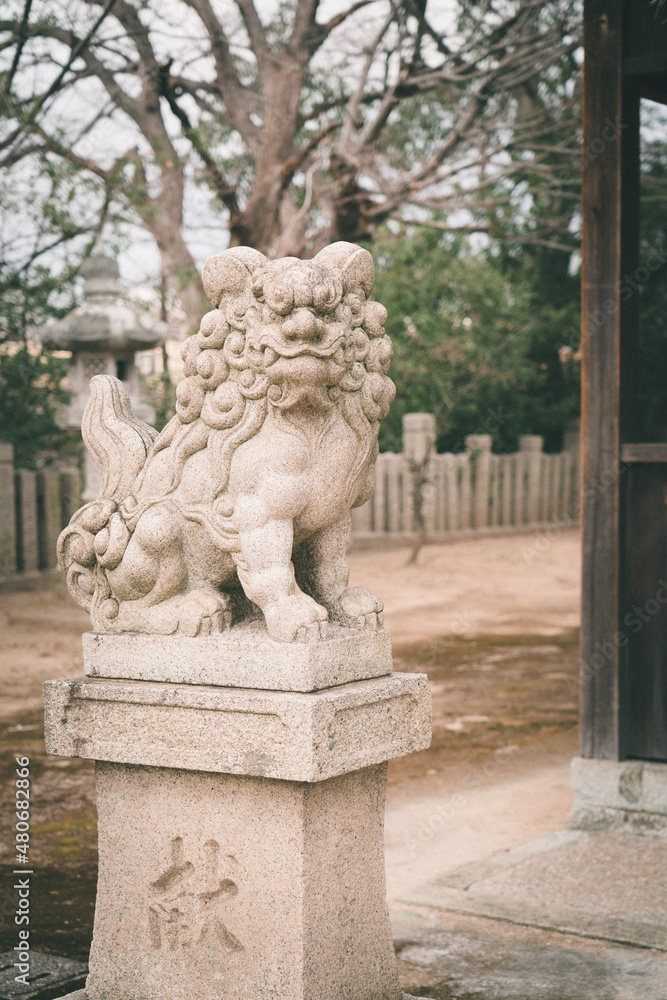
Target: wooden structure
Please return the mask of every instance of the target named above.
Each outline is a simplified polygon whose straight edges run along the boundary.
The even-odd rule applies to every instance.
[[[583,183],[583,298],[584,366],[582,446],[583,544],[582,673],[582,756],[615,761],[630,759],[667,761],[667,583],[667,446],[664,436],[649,442],[638,437],[637,371],[641,297],[634,276],[640,273],[640,104],[648,99],[667,105],[667,4],[647,0],[585,0],[585,44]]]

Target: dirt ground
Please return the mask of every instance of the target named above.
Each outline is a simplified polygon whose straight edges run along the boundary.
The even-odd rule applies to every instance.
[[[570,799],[567,762],[577,753],[577,673],[579,606],[579,536],[574,530],[546,534],[470,540],[423,548],[417,565],[406,567],[407,549],[352,554],[351,583],[367,585],[384,599],[395,655],[395,669],[428,673],[433,693],[433,743],[430,749],[390,764],[387,810],[387,874],[390,899],[402,889],[472,859],[566,825]],[[93,763],[44,756],[41,687],[46,679],[82,673],[81,633],[90,627],[87,615],[72,602],[61,583],[46,592],[0,594],[0,764],[4,776],[0,809],[0,859],[5,873],[13,868],[11,800],[14,756],[29,755],[32,769],[31,861],[36,872],[36,949],[85,960],[91,934],[96,872],[96,840]],[[5,877],[0,892],[0,917],[11,918],[14,896]],[[0,933],[0,952],[13,946],[13,929],[6,925]]]

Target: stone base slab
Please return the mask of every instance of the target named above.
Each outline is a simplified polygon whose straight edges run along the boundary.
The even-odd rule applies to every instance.
[[[14,964],[19,960],[16,950],[0,953],[0,1000],[42,1000],[61,993],[64,988],[70,991],[81,986],[85,983],[88,967],[84,963],[59,956],[50,955],[30,950],[27,983],[17,982],[15,977],[20,973]]]
[[[623,944],[667,951],[667,904],[662,876],[667,863],[667,844],[663,836],[637,835],[631,832],[561,830],[482,860],[471,862],[441,875],[431,882],[413,887],[400,895],[399,901],[410,905],[477,916]]]
[[[576,795],[569,824],[572,829],[603,829],[609,827],[628,826],[639,830],[667,828],[667,764],[630,760],[620,762],[581,758],[574,758],[571,767],[571,777],[572,787]]]
[[[401,998],[385,893],[383,831],[386,764],[313,784],[109,763],[96,764],[100,865],[94,932],[86,991],[87,1000],[384,1000]]]
[[[88,676],[287,691],[310,692],[369,678],[387,675],[393,671],[390,635],[384,630],[353,630],[333,625],[329,625],[329,638],[311,643],[280,643],[269,637],[264,621],[252,621],[224,633],[207,636],[120,634],[84,633],[83,638],[84,670]]]
[[[428,747],[431,739],[430,692],[426,675],[395,673],[387,677],[357,682],[309,694],[91,678],[61,679],[47,682],[44,687],[46,749],[51,754],[157,767],[258,776],[308,782],[324,780]]]
[[[58,998],[58,1000],[89,1000],[85,990],[81,990],[74,993],[71,993],[64,997]],[[412,995],[402,994],[402,1000],[428,1000],[428,998],[421,998],[413,997]]]

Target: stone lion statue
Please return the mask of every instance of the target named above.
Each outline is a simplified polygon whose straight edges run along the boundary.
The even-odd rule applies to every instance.
[[[92,379],[90,400],[83,417],[83,437],[103,475],[100,496],[77,511],[58,541],[58,557],[72,595],[89,612],[95,631],[198,635],[221,631],[262,611],[270,637],[284,642],[311,641],[326,637],[327,619],[354,628],[378,628],[382,623],[382,602],[365,588],[348,586],[347,550],[351,509],[367,501],[373,490],[379,421],[387,412],[396,390],[387,375],[393,348],[383,329],[387,310],[369,298],[375,277],[371,254],[355,245],[341,242],[327,247],[309,262],[291,258],[270,260],[251,248],[232,248],[209,259],[202,273],[205,289],[213,308],[182,346],[185,376],[177,388],[176,414],[160,433],[134,416],[123,383],[105,374]]]

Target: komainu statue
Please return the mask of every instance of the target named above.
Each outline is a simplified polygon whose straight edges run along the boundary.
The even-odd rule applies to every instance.
[[[327,620],[354,628],[377,628],[382,622],[382,602],[365,588],[348,586],[347,548],[351,508],[363,504],[373,492],[379,421],[387,412],[396,390],[387,375],[393,347],[383,328],[387,310],[369,298],[375,277],[371,254],[342,241],[326,248],[310,261],[288,258],[271,261],[251,248],[232,248],[209,259],[203,271],[204,287],[214,309],[203,317],[199,331],[182,344],[185,378],[177,388],[176,414],[160,433],[134,417],[122,382],[104,374],[93,379],[81,430],[103,476],[100,497],[77,511],[59,539],[58,554],[72,596],[89,611],[95,631],[198,635],[221,631],[262,611],[270,637],[284,642],[311,641],[326,637]]]

